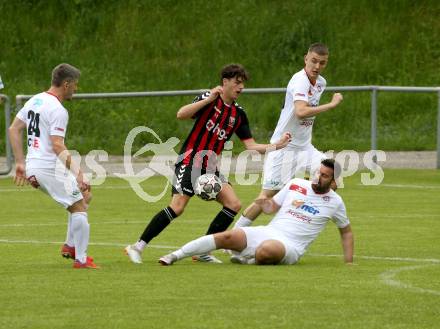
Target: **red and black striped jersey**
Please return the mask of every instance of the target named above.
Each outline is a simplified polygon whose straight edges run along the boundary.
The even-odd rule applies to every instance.
[[[248,120],[244,109],[235,102],[230,105],[225,104],[219,95],[215,100],[205,106],[194,115],[195,123],[190,133],[186,139],[181,149],[178,162],[188,165],[193,165],[200,168],[207,168],[208,159],[215,158],[214,154],[219,155],[223,149],[225,142],[229,140],[234,133],[242,140],[252,138]],[[209,91],[198,96],[194,99],[193,103],[200,101],[209,97],[210,93]]]

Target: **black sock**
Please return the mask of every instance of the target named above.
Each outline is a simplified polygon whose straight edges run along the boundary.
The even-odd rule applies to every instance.
[[[207,235],[222,232],[226,230],[232,222],[234,218],[237,213],[234,211],[226,207],[224,207],[217,215],[211,223],[206,234]]]
[[[172,208],[168,207],[162,210],[158,213],[153,218],[147,226],[144,231],[140,238],[140,239],[147,243],[148,243],[168,226],[173,219],[177,217],[175,213]]]

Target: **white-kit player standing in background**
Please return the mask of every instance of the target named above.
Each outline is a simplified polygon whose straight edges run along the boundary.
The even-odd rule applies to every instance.
[[[329,52],[326,45],[319,43],[314,43],[309,48],[307,53],[304,57],[305,67],[300,71],[293,75],[288,84],[283,108],[271,141],[276,140],[285,132],[289,132],[292,137],[291,142],[283,149],[269,153],[264,163],[263,182],[262,190],[258,198],[271,198],[288,182],[294,177],[303,178],[307,171],[311,177],[319,169],[321,161],[327,157],[312,145],[312,129],[316,115],[334,108],[344,99],[340,93],[335,93],[330,103],[319,105],[320,98],[326,86],[326,81],[320,74],[327,64]],[[259,205],[253,202],[244,212],[235,224],[234,228],[249,226],[263,212]]]
[[[79,167],[72,162],[72,158],[64,143],[68,121],[68,113],[61,103],[65,100],[70,100],[77,89],[80,71],[76,68],[68,64],[60,64],[53,69],[51,86],[49,90],[33,96],[17,114],[9,129],[9,135],[15,159],[16,169],[15,182],[19,187],[28,182],[34,187],[46,193],[68,210],[68,226],[66,243],[62,246],[61,253],[63,257],[74,259],[73,268],[87,268],[94,269],[98,268],[91,257],[87,257],[87,249],[89,241],[89,226],[87,213],[88,203],[91,199],[90,186],[85,180]],[[22,132],[25,128],[27,132],[27,154],[25,163],[22,145]]]

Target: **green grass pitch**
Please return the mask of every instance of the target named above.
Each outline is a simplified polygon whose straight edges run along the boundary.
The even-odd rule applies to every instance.
[[[123,246],[136,240],[151,217],[168,203],[168,196],[158,203],[147,203],[138,198],[124,180],[108,178],[104,184],[93,189],[94,197],[89,213],[91,228],[91,243],[89,252],[102,267],[99,271],[71,269],[73,263],[60,257],[59,248],[65,237],[66,212],[45,195],[28,187],[20,189],[13,186],[11,179],[0,179],[0,328],[276,328],[440,328],[440,170],[387,170],[382,184],[378,186],[362,186],[359,174],[345,180],[346,187],[338,191],[344,198],[355,236],[355,266],[343,265],[339,233],[331,222],[296,266],[247,266],[231,264],[222,252],[215,253],[225,264],[202,264],[184,260],[168,268],[157,264],[158,257],[204,233],[220,206],[193,198],[185,213],[156,238],[144,253],[144,265],[131,264],[123,253]],[[244,207],[258,194],[259,185],[243,186],[234,185]],[[142,184],[148,192],[160,191],[165,180],[159,178],[151,178]],[[259,217],[259,223],[266,223],[270,217]]]

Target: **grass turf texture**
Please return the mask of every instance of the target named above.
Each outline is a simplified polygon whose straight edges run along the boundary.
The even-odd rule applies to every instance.
[[[342,261],[339,234],[331,222],[297,266],[243,266],[230,264],[227,257],[219,252],[215,252],[226,264],[199,264],[185,259],[168,268],[157,264],[157,258],[172,249],[204,233],[220,206],[193,198],[185,213],[156,238],[144,253],[144,264],[139,266],[130,263],[122,251],[123,247],[137,238],[150,218],[166,204],[168,199],[150,205],[139,199],[123,180],[108,179],[103,186],[94,187],[94,199],[90,209],[91,239],[90,253],[103,268],[98,271],[71,269],[72,263],[60,257],[59,248],[65,236],[67,214],[45,195],[26,187],[20,191],[7,179],[0,180],[0,207],[3,211],[0,226],[0,289],[1,293],[0,328],[438,328],[440,297],[440,249],[437,241],[440,228],[440,205],[438,201],[440,186],[440,172],[427,170],[386,170],[383,184],[379,186],[362,186],[358,175],[346,179],[346,188],[339,190],[345,201],[355,234],[356,248],[356,266],[345,266]],[[245,206],[258,194],[259,186],[234,186]],[[161,192],[164,179],[152,178],[144,183],[145,190]],[[264,215],[258,223],[266,223],[270,218]]]

